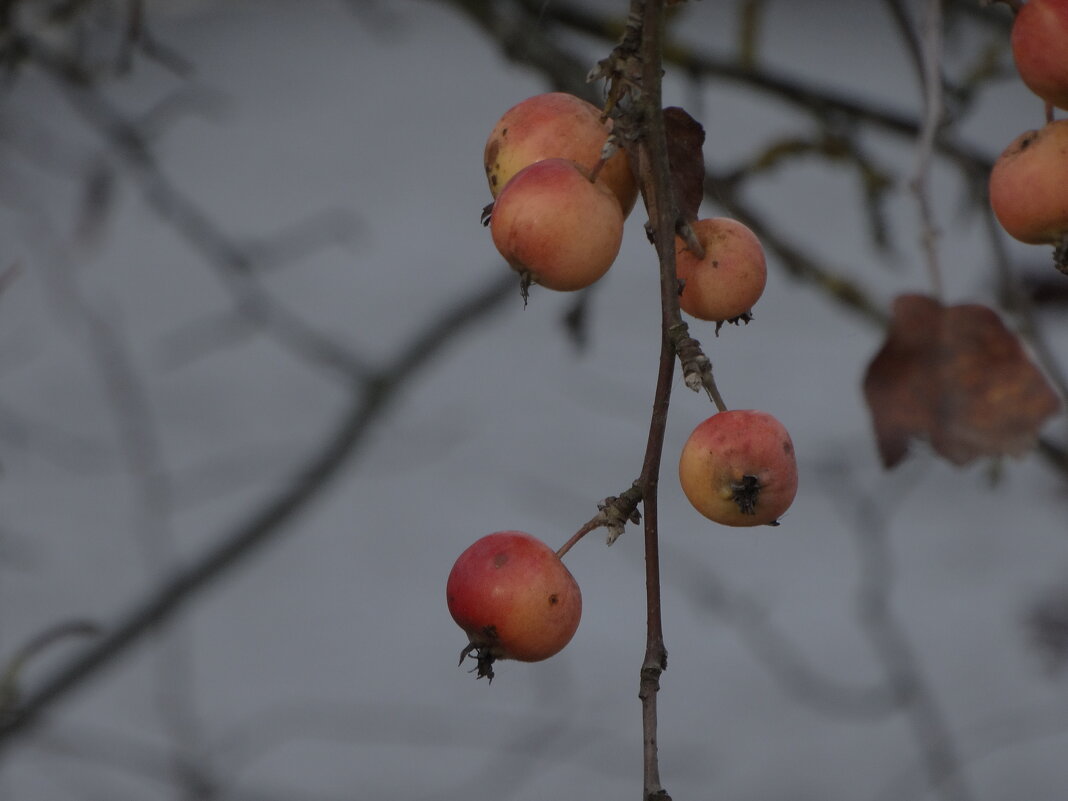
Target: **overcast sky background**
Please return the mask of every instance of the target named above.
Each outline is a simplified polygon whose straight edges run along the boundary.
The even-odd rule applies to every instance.
[[[645,643],[641,538],[634,528],[609,550],[594,533],[566,557],[583,590],[584,617],[573,643],[544,664],[500,664],[492,687],[455,665],[465,639],[445,608],[444,583],[454,558],[476,538],[498,529],[524,529],[557,546],[640,472],[656,369],[659,318],[655,264],[636,209],[618,262],[592,295],[589,348],[578,354],[559,323],[573,299],[535,289],[525,310],[518,294],[425,366],[395,401],[340,482],[270,547],[196,601],[167,645],[142,647],[54,710],[47,728],[4,755],[0,796],[15,801],[179,799],[163,770],[174,739],[161,721],[159,679],[171,668],[189,684],[174,689],[205,761],[223,781],[222,798],[321,799],[638,798],[642,781],[638,675]],[[929,798],[907,715],[835,714],[783,680],[747,631],[715,605],[720,590],[757,603],[743,608],[784,635],[806,665],[844,693],[880,685],[883,668],[856,616],[864,562],[857,532],[885,532],[892,557],[893,604],[982,801],[1062,801],[1067,784],[1068,694],[1029,646],[1023,620],[1031,602],[1068,578],[1065,486],[1033,456],[1006,465],[995,487],[987,464],[954,470],[921,451],[893,475],[880,469],[859,382],[881,334],[786,275],[773,257],[768,287],[748,328],[691,326],[708,350],[728,406],[769,410],[791,430],[801,467],[799,497],[778,528],[736,531],[711,526],[686,503],[673,472],[682,441],[713,407],[676,381],[661,483],[665,636],[670,657],[660,697],[662,777],[674,799],[830,801]],[[347,398],[345,385],[256,332],[196,346],[234,306],[216,271],[154,213],[121,165],[112,208],[89,238],[75,239],[87,173],[112,156],[44,77],[28,72],[5,91],[0,189],[0,262],[21,264],[23,273],[0,297],[0,655],[54,622],[78,616],[107,625],[152,587],[161,567],[193,557],[279,487],[330,431]],[[133,118],[180,90],[197,102],[161,126],[154,149],[167,176],[237,242],[259,244],[309,218],[339,220],[337,241],[273,269],[264,283],[291,309],[370,360],[389,359],[428,319],[506,270],[478,218],[489,197],[480,161],[486,134],[507,107],[547,87],[541,75],[510,63],[465,20],[436,2],[399,2],[357,15],[343,2],[150,3],[154,34],[196,67],[190,80],[145,62],[112,86],[112,100]],[[888,206],[898,248],[888,257],[871,251],[853,173],[806,160],[756,181],[747,196],[785,233],[867,287],[886,306],[897,292],[926,291],[913,200],[902,190]],[[914,113],[920,107],[912,71],[880,3],[770,3],[762,54],[768,65]],[[146,394],[173,503],[163,531],[149,535],[142,496],[117,444],[121,426],[83,314],[89,308],[129,359]],[[725,166],[777,135],[811,132],[808,118],[737,87],[712,83],[703,93],[669,75],[665,102],[684,105],[706,126],[708,162]],[[994,272],[980,219],[962,213],[961,184],[944,169],[934,172],[948,300],[993,302]],[[1018,133],[1041,122],[1040,104],[1011,80],[989,91],[964,132],[993,157]],[[733,52],[734,4],[706,0],[687,9],[686,36],[720,54]],[[873,153],[907,167],[914,157],[909,142],[871,137]],[[1068,325],[1048,319],[1050,342],[1068,360]],[[43,674],[80,646],[71,642],[33,664]],[[1017,263],[1045,263],[1045,251],[1010,245]],[[46,167],[15,143],[21,136],[56,157]]]

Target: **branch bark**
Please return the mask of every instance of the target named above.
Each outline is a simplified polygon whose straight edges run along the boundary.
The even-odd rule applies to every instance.
[[[661,315],[661,346],[657,381],[644,462],[639,482],[643,498],[646,571],[647,632],[645,653],[641,667],[639,696],[642,702],[644,799],[648,801],[671,801],[660,780],[657,741],[657,700],[660,687],[659,679],[668,662],[662,627],[658,520],[658,484],[676,354],[670,331],[682,321],[679,309],[674,244],[678,213],[671,183],[661,93],[664,26],[663,0],[633,0],[630,19],[641,24],[639,59],[641,66],[641,91],[637,101],[636,116],[640,126],[637,147],[638,172],[643,198],[649,214],[648,230],[653,240],[659,260]]]

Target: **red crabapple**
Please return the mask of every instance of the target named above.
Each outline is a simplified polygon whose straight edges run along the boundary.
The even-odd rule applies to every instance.
[[[472,651],[477,651],[478,675],[493,678],[492,662],[498,659],[511,659],[529,662],[544,660],[559,652],[571,639],[579,625],[582,603],[578,584],[556,553],[546,544],[529,534],[517,531],[501,531],[482,537],[465,550],[455,562],[447,581],[447,601],[450,614],[471,640],[461,655],[461,662]]]
[[[547,158],[566,158],[591,171],[599,161],[602,148],[612,127],[611,120],[602,122],[600,109],[569,93],[553,92],[530,97],[508,110],[496,124],[485,145],[484,164],[491,192],[496,198],[511,177],[530,164]],[[599,176],[617,196],[625,217],[630,211],[636,200],[638,189],[625,152],[620,150],[606,162]]]
[[[682,489],[697,511],[715,522],[730,526],[776,525],[779,517],[788,509],[796,494],[798,479],[793,443],[784,426],[768,413],[751,410],[720,411],[697,426],[685,444],[680,457],[679,472]]]
[[[1020,77],[1027,87],[1046,102],[1063,109],[1068,109],[1068,0],[1029,0],[1019,10],[1014,20],[1011,37],[1011,44],[1014,58]]]
[[[1016,239],[1029,244],[1059,244],[1068,233],[1068,120],[1059,120],[1020,135],[998,158],[991,172],[989,183],[990,202],[995,215],[1004,229]]]
[[[591,182],[583,168],[567,159],[551,158],[529,165],[515,175],[502,190],[493,207],[490,224],[493,241],[500,253],[526,281],[531,280],[550,289],[570,291],[588,287],[605,274],[616,258],[622,241],[623,215],[615,196],[601,181]]]
[[[761,295],[766,284],[766,265],[763,249],[756,235],[742,223],[729,218],[711,218],[699,220],[691,224],[694,234],[706,253],[702,259],[689,250],[683,238],[676,238],[676,266],[678,278],[684,282],[679,300],[682,310],[699,319],[720,322],[740,317],[748,313]]]

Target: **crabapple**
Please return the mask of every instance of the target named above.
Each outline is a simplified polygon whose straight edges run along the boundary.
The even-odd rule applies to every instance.
[[[623,215],[615,196],[600,180],[592,183],[583,167],[567,159],[553,158],[536,162],[519,171],[502,190],[493,207],[490,224],[493,241],[500,253],[524,279],[524,285],[531,280],[550,289],[565,291],[577,290],[589,286],[605,274],[617,256],[622,241]]]
[[[1068,119],[1047,123],[1043,128],[1026,132],[1013,141],[996,161],[989,179],[990,202],[995,215],[1004,229],[1016,239],[1029,244],[1060,243],[1068,232]]]
[[[729,218],[707,218],[691,223],[692,230],[705,252],[703,258],[688,249],[685,241],[680,237],[676,238],[676,266],[678,278],[684,282],[679,301],[681,309],[694,317],[704,320],[722,322],[747,314],[760,297],[766,284],[766,264],[763,249],[756,235],[742,223]]]
[[[698,512],[717,523],[732,526],[776,525],[779,517],[788,509],[796,494],[798,478],[793,444],[785,427],[769,413],[752,410],[720,411],[697,426],[683,447],[679,465],[680,482],[685,495]]]
[[[602,148],[612,127],[611,120],[602,122],[600,109],[586,101],[568,93],[553,92],[533,96],[512,107],[497,122],[486,143],[484,151],[484,166],[492,195],[496,198],[513,175],[534,162],[549,158],[566,158],[590,170],[599,162]],[[599,175],[616,195],[625,216],[630,212],[636,200],[638,189],[625,152],[619,149],[604,165]]]
[[[545,660],[558,652],[572,639],[580,621],[582,602],[578,584],[561,560],[550,547],[530,534],[518,531],[501,531],[484,536],[466,549],[455,562],[447,581],[447,604],[452,617],[469,637],[469,643],[461,655],[461,662],[471,651],[477,651],[478,675],[493,678],[492,664],[495,659],[511,659],[529,662]]]
[[[1011,43],[1014,58],[1020,77],[1027,87],[1046,102],[1063,109],[1068,109],[1068,0],[1028,0],[1017,12],[1012,28]]]

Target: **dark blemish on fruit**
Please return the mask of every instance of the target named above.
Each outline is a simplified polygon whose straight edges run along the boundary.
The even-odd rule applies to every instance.
[[[742,514],[751,515],[756,514],[756,509],[759,493],[762,488],[756,475],[743,475],[740,481],[731,483],[732,497]]]
[[[794,451],[791,441],[784,441],[783,446],[784,453],[788,455],[792,455]]]
[[[559,601],[557,594],[554,594],[550,595],[549,600],[550,605],[556,605]]]
[[[485,164],[489,165],[496,163],[500,147],[499,140],[495,138],[488,146],[485,156]]]
[[[509,556],[505,553],[498,553],[494,555],[493,563],[494,567],[499,569],[505,565],[509,560]]]

